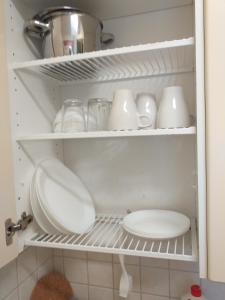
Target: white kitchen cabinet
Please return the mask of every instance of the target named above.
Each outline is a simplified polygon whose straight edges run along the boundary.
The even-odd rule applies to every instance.
[[[77,5],[102,19],[105,31],[115,34],[115,40],[109,49],[67,57],[40,59],[39,55],[28,46],[28,41],[23,35],[24,21],[48,5],[73,4],[73,1],[49,1],[5,0],[6,28],[9,79],[10,109],[12,128],[12,140],[17,216],[17,221],[23,212],[31,213],[29,201],[29,186],[36,164],[45,157],[56,157],[77,174],[87,186],[93,198],[98,215],[94,229],[88,236],[77,236],[49,235],[42,233],[34,220],[23,232],[18,232],[18,240],[14,239],[13,245],[18,245],[20,252],[28,245],[68,249],[83,250],[191,261],[199,260],[201,277],[207,277],[206,216],[205,177],[205,132],[203,4],[203,0],[138,1],[77,1]],[[103,97],[112,98],[113,93],[117,88],[126,87],[136,92],[146,91],[155,93],[159,102],[162,89],[169,85],[182,85],[190,111],[195,120],[195,126],[184,129],[158,130],[65,134],[52,134],[52,122],[64,99],[76,97],[86,100],[95,97]],[[175,240],[163,241],[144,241],[122,233],[120,224],[122,217],[129,210],[145,209],[146,208],[159,208],[176,210],[187,214],[192,220],[191,229],[187,234]],[[1,217],[1,227],[5,220]]]

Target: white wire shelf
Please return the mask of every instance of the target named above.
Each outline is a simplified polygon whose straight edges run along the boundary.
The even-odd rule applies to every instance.
[[[96,221],[93,228],[89,233],[81,235],[64,235],[62,234],[54,235],[43,233],[37,233],[32,238],[25,240],[25,245],[30,246],[44,247],[65,249],[105,253],[131,255],[136,256],[150,257],[188,261],[196,261],[198,257],[197,246],[196,229],[195,220],[191,219],[191,229],[185,234],[177,238],[168,240],[161,240],[143,239],[130,234],[123,230],[122,225],[121,227],[123,216],[103,215],[96,216]]]
[[[124,79],[167,74],[171,74],[175,73],[193,71],[194,65],[194,37],[184,39],[154,43],[118,48],[98,51],[68,56],[37,60],[23,63],[15,63],[10,66],[15,71],[30,70],[47,75],[47,76],[60,82],[103,81],[117,80]]]
[[[121,137],[130,137],[151,136],[155,136],[188,135],[196,135],[196,127],[189,127],[187,128],[162,129],[137,130],[112,131],[79,132],[75,133],[58,133],[38,134],[16,137],[17,142],[29,141],[48,140],[56,140],[63,139],[61,140],[74,139],[106,138]]]

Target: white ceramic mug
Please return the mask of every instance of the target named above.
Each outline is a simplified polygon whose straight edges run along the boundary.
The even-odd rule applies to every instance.
[[[146,129],[153,129],[156,127],[157,109],[155,98],[156,97],[152,94],[148,93],[139,93],[137,96],[136,101],[137,109],[140,114],[144,114],[149,116],[151,124],[151,125],[145,128]]]
[[[148,115],[144,114],[138,114],[137,109],[135,102],[134,96],[131,90],[127,89],[121,89],[116,91],[115,91],[113,100],[112,104],[112,108],[109,116],[108,125],[108,130],[134,130],[146,127],[151,125],[150,119]]]
[[[183,89],[181,86],[170,86],[172,87],[168,87],[164,88],[162,98],[159,106],[157,122],[158,128],[180,128],[189,127],[190,125],[190,118],[188,109],[187,104],[184,98]]]

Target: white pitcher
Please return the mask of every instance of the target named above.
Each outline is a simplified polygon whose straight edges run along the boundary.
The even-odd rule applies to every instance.
[[[109,116],[108,127],[109,130],[135,130],[146,127],[150,126],[151,124],[149,116],[145,114],[138,114],[137,109],[135,102],[134,96],[131,90],[127,89],[121,89],[115,91],[113,100],[112,104],[112,108]]]
[[[164,88],[162,98],[159,106],[157,124],[159,128],[180,128],[189,127],[190,125],[190,117],[186,101],[185,100],[183,92],[183,88],[180,86],[170,86],[172,87],[168,87]]]

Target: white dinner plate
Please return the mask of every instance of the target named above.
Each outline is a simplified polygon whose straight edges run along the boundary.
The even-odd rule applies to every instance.
[[[79,178],[63,164],[58,159],[45,159],[38,166],[36,176],[36,181],[39,199],[51,220],[53,220],[55,224],[60,224],[62,228],[69,232],[80,234],[87,232],[91,229],[95,221],[95,210],[91,196]]]
[[[164,210],[159,210],[142,210],[131,213],[126,216],[123,221],[123,226],[126,231],[130,233],[144,238],[157,239],[169,239],[177,237],[184,234],[189,230],[190,226],[190,219],[186,216],[180,213],[174,211]]]
[[[32,211],[34,216],[37,223],[44,232],[53,234],[57,233],[57,231],[55,227],[51,225],[43,213],[43,212],[39,204],[38,200],[36,196],[35,191],[34,177],[33,176],[30,186],[30,202]]]
[[[36,177],[37,169],[33,177],[33,192],[36,204],[36,206],[38,206],[40,212],[41,210],[42,214],[43,216],[44,214],[44,219],[47,219],[47,221],[51,228],[55,228],[54,230],[58,233],[68,234],[71,232],[69,232],[59,224],[55,222],[51,218],[48,214],[43,205],[40,198],[39,193],[36,182]]]

